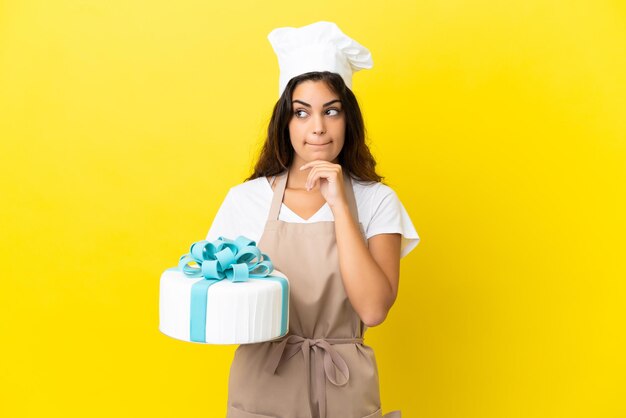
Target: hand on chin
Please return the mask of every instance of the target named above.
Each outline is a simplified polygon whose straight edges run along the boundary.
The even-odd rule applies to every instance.
[[[318,186],[322,195],[332,209],[337,204],[345,204],[346,200],[343,185],[343,177],[341,165],[336,163],[321,159],[309,161],[299,167],[299,170],[309,170],[305,186],[307,190],[311,190]]]

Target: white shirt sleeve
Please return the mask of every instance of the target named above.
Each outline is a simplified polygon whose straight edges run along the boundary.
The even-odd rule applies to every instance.
[[[215,216],[207,235],[206,240],[211,241],[217,240],[220,237],[225,237],[230,239],[234,239],[241,234],[238,212],[238,208],[235,202],[232,189],[230,189]]]
[[[374,205],[372,209],[372,216],[366,231],[366,238],[368,239],[378,234],[387,233],[398,233],[402,235],[401,246],[401,258],[405,256],[415,248],[420,240],[418,235],[407,212],[393,189],[385,185],[381,185],[376,192],[374,200]]]

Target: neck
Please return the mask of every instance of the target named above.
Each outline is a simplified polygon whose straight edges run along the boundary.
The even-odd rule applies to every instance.
[[[294,189],[304,189],[306,181],[308,177],[310,171],[309,169],[301,170],[299,168],[307,162],[300,159],[296,157],[289,168],[289,174],[287,182],[287,187]]]

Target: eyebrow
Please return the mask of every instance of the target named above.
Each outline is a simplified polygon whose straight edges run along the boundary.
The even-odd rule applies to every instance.
[[[295,99],[297,100],[293,100],[292,103],[299,103],[305,106],[310,108],[311,106],[311,105],[305,102]],[[341,104],[341,100],[339,99],[335,99],[323,104],[323,107],[325,107],[336,102],[340,102]]]

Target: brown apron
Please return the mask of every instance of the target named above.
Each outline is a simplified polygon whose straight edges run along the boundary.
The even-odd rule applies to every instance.
[[[382,418],[377,367],[373,349],[363,343],[363,334],[366,328],[353,308],[345,292],[340,272],[334,222],[293,223],[277,220],[282,203],[288,175],[288,170],[277,177],[277,182],[267,222],[258,247],[270,257],[276,269],[288,276],[290,287],[289,314],[289,330],[286,336],[274,341],[240,345],[237,349],[230,369],[227,418]],[[350,177],[344,173],[344,181],[347,200],[353,217],[358,221],[358,214]],[[400,418],[400,410],[386,414],[384,418]],[[363,225],[358,224],[365,241]]]

